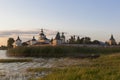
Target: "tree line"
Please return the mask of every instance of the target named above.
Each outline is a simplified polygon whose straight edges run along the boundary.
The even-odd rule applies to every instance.
[[[79,35],[77,38],[74,34],[74,36],[71,36],[69,40],[67,40],[67,43],[72,44],[100,44],[100,41],[97,40],[91,41],[91,38],[89,37],[84,37],[80,38]]]

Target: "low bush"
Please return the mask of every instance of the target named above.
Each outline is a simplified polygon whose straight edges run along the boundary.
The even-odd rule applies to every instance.
[[[19,62],[30,62],[34,60],[31,59],[0,59],[0,63],[6,63]]]

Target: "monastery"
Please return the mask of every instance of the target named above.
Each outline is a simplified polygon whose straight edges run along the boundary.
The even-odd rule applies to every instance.
[[[54,46],[64,44],[66,43],[65,37],[64,33],[60,34],[58,31],[54,39],[51,39],[51,40],[47,38],[45,34],[44,33],[43,29],[41,29],[38,39],[36,40],[34,36],[33,37],[32,39],[22,43],[22,41],[18,35],[18,37],[15,41],[13,45],[14,47],[21,46]],[[110,38],[111,39],[108,39],[110,40],[103,44],[110,46],[112,46],[117,45],[116,41],[113,36],[112,34]],[[72,47],[73,45],[76,46],[84,46],[84,44],[71,44]],[[68,45],[70,45],[69,43]]]
[[[40,32],[38,40],[37,41],[33,35],[33,39],[30,40],[22,43],[22,41],[18,35],[18,37],[15,41],[13,45],[15,46],[13,47],[21,46],[25,46],[23,45],[30,46],[36,46],[49,45],[58,45],[66,43],[65,42],[65,36],[63,32],[60,36],[60,33],[58,32],[55,37],[55,38],[51,40],[47,38],[45,34],[44,33],[43,29],[41,29],[41,32]]]

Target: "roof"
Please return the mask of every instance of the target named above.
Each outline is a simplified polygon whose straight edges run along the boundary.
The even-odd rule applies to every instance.
[[[18,40],[21,41],[21,40],[18,35],[18,38],[15,40],[18,41]]]
[[[33,45],[39,45],[48,44],[50,43],[38,42]]]
[[[112,34],[110,40],[115,40]]]
[[[35,37],[33,35],[33,37],[32,41],[36,41]]]

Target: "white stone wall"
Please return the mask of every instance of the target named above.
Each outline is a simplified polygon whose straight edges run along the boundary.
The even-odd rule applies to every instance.
[[[19,40],[15,41],[14,46],[14,47],[21,46],[22,46],[22,41]]]

